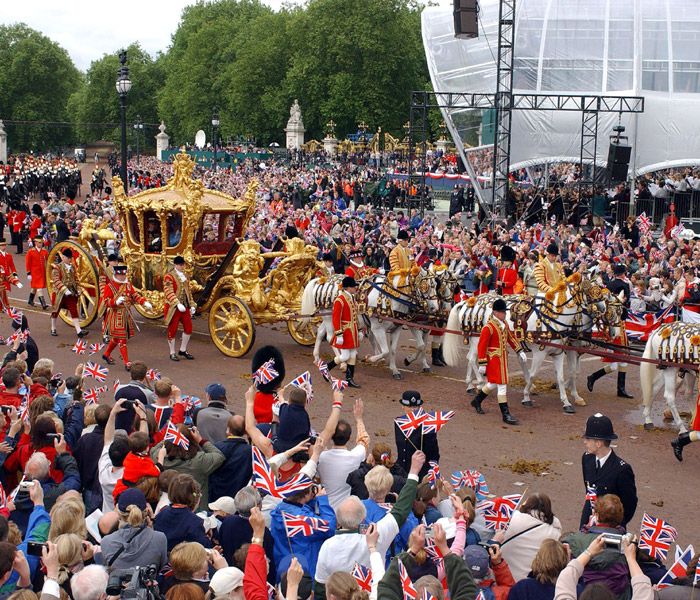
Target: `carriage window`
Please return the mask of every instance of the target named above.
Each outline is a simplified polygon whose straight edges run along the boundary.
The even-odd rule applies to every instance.
[[[242,228],[242,216],[237,213],[232,213],[226,216],[225,227],[224,226],[223,237],[224,241],[232,242],[243,235]]]
[[[145,251],[148,253],[160,253],[163,247],[162,240],[161,225],[160,220],[154,211],[146,211],[144,214],[145,240]]]
[[[128,220],[129,232],[132,238],[136,244],[140,244],[140,233],[137,214],[133,212],[129,212],[128,216]]]
[[[169,214],[167,220],[167,232],[168,238],[167,243],[167,247],[174,248],[178,246],[182,238],[182,217],[181,213]]]

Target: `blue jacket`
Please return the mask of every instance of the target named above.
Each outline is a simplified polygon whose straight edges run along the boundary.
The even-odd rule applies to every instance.
[[[188,508],[174,508],[171,506],[167,506],[159,512],[154,521],[154,530],[163,532],[166,536],[168,544],[168,553],[180,542],[198,542],[206,548],[212,548],[211,540],[206,536],[203,520],[194,513]]]
[[[328,501],[327,496],[320,496],[303,505],[284,501],[277,506],[271,513],[271,531],[274,543],[274,559],[276,565],[280,565],[284,557],[291,554],[305,558],[309,568],[309,573],[313,579],[320,549],[324,541],[335,534],[336,524],[336,516]],[[288,539],[282,515],[283,512],[296,515],[319,518],[329,522],[329,532],[315,532],[309,536],[298,535]]]
[[[222,496],[229,496],[234,497],[238,491],[247,485],[252,476],[252,452],[250,444],[242,437],[231,437],[213,444],[225,455],[225,461],[219,468],[209,475],[208,495],[210,503]]]

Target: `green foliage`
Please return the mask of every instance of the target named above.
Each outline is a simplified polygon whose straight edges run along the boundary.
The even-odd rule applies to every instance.
[[[68,122],[67,102],[71,93],[80,86],[81,78],[66,51],[53,41],[23,24],[0,26],[0,97],[1,116],[4,120]],[[17,151],[55,147],[72,142],[73,134],[70,127],[43,125],[25,125],[8,123],[6,126],[10,148]]]

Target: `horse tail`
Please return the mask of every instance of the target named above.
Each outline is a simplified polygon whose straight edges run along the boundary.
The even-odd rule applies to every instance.
[[[462,331],[460,316],[463,303],[458,303],[451,309],[446,327],[449,331],[445,333],[443,340],[443,353],[445,362],[452,367],[458,366],[464,361],[465,355],[465,345],[463,342],[463,335],[450,332],[457,331]]]
[[[315,290],[318,285],[318,278],[314,278],[306,285],[302,296],[301,309],[301,314],[305,316],[312,316],[318,310],[315,301]]]
[[[642,362],[640,366],[640,381],[643,397],[643,404],[646,409],[650,408],[653,400],[653,386],[656,369],[655,364],[648,362]],[[647,341],[645,347],[643,355],[643,359],[652,359],[656,337],[653,333]]]

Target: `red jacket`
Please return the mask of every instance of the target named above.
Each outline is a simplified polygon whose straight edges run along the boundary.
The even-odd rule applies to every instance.
[[[116,484],[113,493],[115,502],[120,494],[128,488],[134,486],[141,478],[146,476],[157,477],[160,475],[160,471],[149,456],[142,456],[129,452],[125,458],[123,463],[124,469],[122,477]]]
[[[484,579],[479,583],[479,587],[489,589],[494,594],[495,600],[507,600],[511,589],[516,583],[505,560],[497,565],[492,565],[492,569],[494,574],[495,579]]]
[[[243,585],[244,597],[248,600],[268,600],[267,581],[267,570],[268,568],[264,548],[258,544],[251,544],[248,551],[244,570]]]
[[[521,349],[519,343],[506,323],[499,323],[495,317],[491,317],[481,332],[478,344],[478,357],[480,365],[486,365],[486,378],[489,383],[502,384],[508,384],[508,360],[507,345],[510,345],[517,353]]]
[[[8,392],[4,390],[0,392],[0,406],[13,406],[17,408],[20,406],[24,399],[24,398],[21,394]]]
[[[23,472],[30,457],[36,452],[44,453],[51,465],[49,471],[49,475],[55,482],[60,483],[63,479],[63,471],[55,468],[54,463],[56,456],[56,449],[52,446],[47,446],[35,449],[29,441],[28,436],[22,436],[18,445],[15,449],[7,458],[4,464],[4,467],[8,474],[13,475],[18,472]]]
[[[44,289],[47,287],[46,282],[46,267],[48,256],[47,250],[43,248],[40,250],[36,248],[32,247],[27,252],[25,260],[26,271],[31,277],[31,287],[34,289]]]
[[[355,349],[359,347],[359,338],[357,322],[357,311],[355,302],[351,295],[345,291],[341,291],[336,298],[333,305],[332,317],[332,321],[335,334],[331,342],[333,347],[341,349]]]
[[[272,406],[275,401],[275,396],[271,393],[266,393],[257,391],[254,400],[254,414],[257,423],[271,423],[273,418]]]
[[[503,295],[509,295],[514,294],[514,287],[518,278],[518,274],[517,269],[513,266],[506,268],[500,268],[498,271],[498,275],[497,282],[502,282],[501,289]]]

